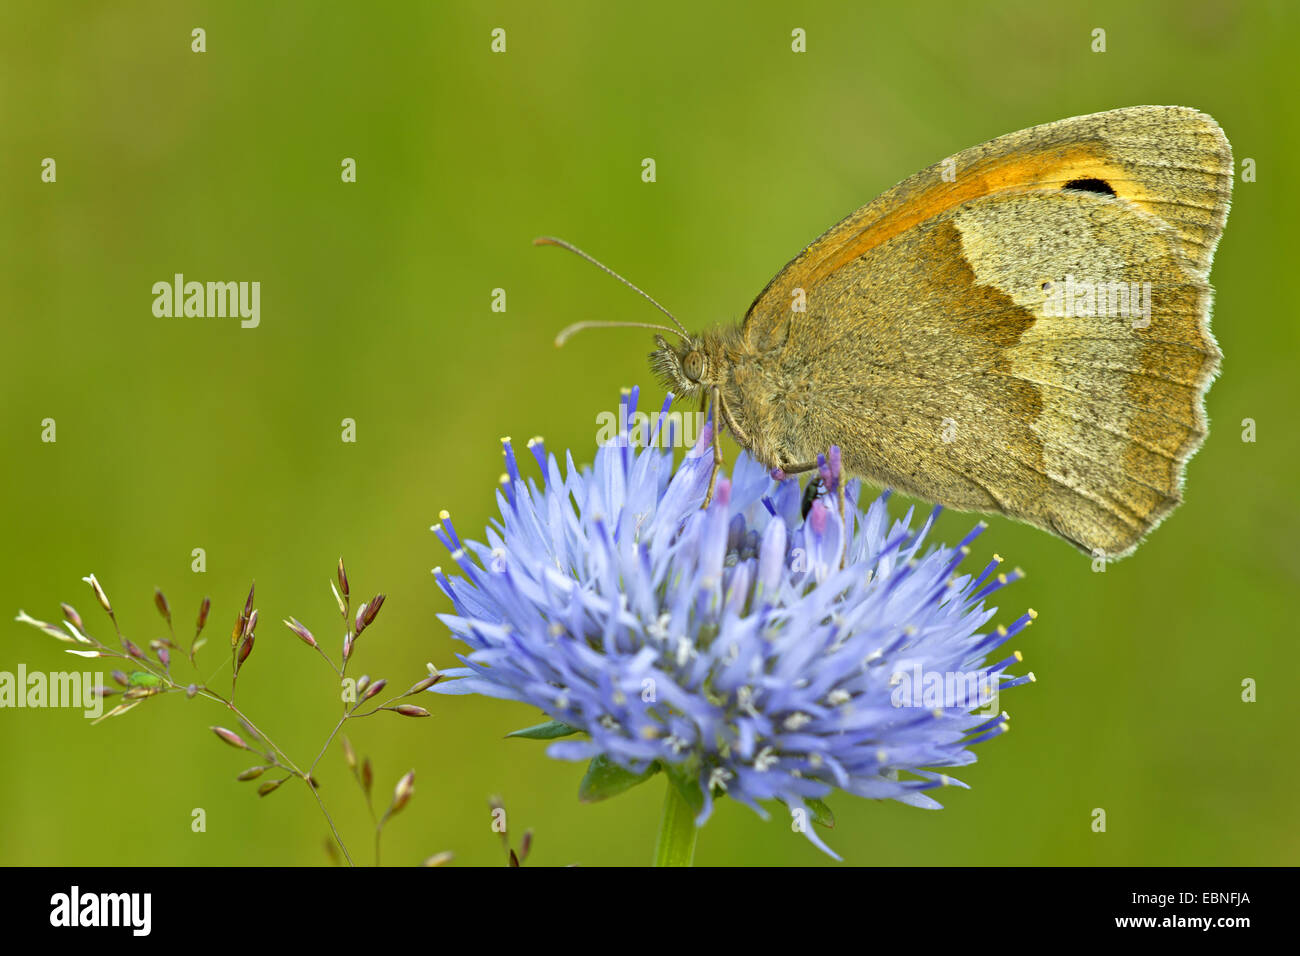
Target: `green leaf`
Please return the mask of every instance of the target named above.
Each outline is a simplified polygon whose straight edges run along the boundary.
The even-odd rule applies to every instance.
[[[652,763],[644,772],[636,773],[625,769],[610,761],[603,755],[599,755],[590,762],[579,789],[579,799],[583,802],[595,802],[615,796],[649,779],[660,771],[661,767],[658,762]]]
[[[698,781],[698,762],[694,759],[678,764],[666,764],[665,770],[674,787],[696,816],[703,811],[704,803],[704,795]]]
[[[581,731],[560,721],[550,720],[543,723],[511,732],[506,737],[514,737],[546,740],[559,738],[572,735]]]
[[[812,811],[814,823],[829,829],[834,827],[835,821],[833,813],[825,802],[817,798],[805,797],[804,804]]]

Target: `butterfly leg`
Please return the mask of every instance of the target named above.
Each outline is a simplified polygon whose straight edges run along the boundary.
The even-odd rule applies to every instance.
[[[730,411],[729,407],[721,397],[720,391],[718,397],[718,405],[721,410],[721,414],[724,421],[738,443],[743,447],[748,449],[752,446],[747,435],[736,422]]]
[[[780,481],[797,474],[818,469],[818,465],[815,461],[809,463],[785,465],[778,465],[773,471],[773,477]]]
[[[720,434],[721,430],[717,415],[721,405],[720,390],[716,387],[711,390],[713,399],[714,416],[712,440],[713,454],[713,465],[707,491],[701,508],[707,508],[710,503],[714,493],[719,472],[723,462]]]
[[[718,422],[719,417],[724,422],[737,442],[744,448],[750,448],[750,441],[743,429],[739,426],[722,396],[721,390],[715,387],[711,391],[713,397],[715,413],[714,417],[715,427],[713,435],[714,445],[714,467],[704,504],[706,508],[713,494],[717,475],[722,462],[720,443],[721,426]]]
[[[838,482],[838,502],[843,540],[843,546],[841,560],[841,570],[846,566],[849,537],[846,515],[846,481],[841,473]]]

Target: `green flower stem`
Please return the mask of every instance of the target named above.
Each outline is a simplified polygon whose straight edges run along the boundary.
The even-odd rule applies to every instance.
[[[655,866],[669,866],[692,867],[698,832],[694,819],[694,813],[670,780],[666,780],[667,790],[655,855]]]

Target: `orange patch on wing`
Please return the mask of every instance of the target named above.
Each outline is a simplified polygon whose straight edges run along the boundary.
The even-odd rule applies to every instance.
[[[864,227],[852,218],[809,246],[784,276],[780,299],[788,298],[786,291],[797,287],[810,289],[831,274],[873,248],[918,225],[965,202],[1006,190],[1042,187],[1054,190],[1073,180],[1098,179],[1111,184],[1119,197],[1140,203],[1148,196],[1122,167],[1098,152],[1099,145],[1088,145],[1055,149],[1036,155],[996,156],[964,171],[959,169],[957,182],[941,181],[909,197],[895,197],[895,207]]]

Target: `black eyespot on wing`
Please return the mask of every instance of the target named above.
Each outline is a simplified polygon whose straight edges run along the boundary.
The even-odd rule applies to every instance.
[[[1116,191],[1110,184],[1103,180],[1095,178],[1074,179],[1066,183],[1062,188],[1091,192],[1104,195],[1117,196]]]

